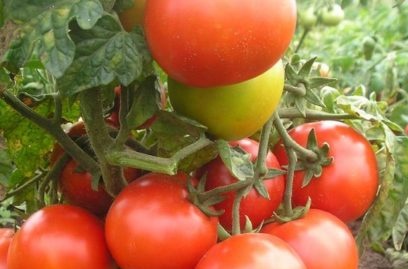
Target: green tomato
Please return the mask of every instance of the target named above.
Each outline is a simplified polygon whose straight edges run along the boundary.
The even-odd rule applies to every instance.
[[[299,22],[304,28],[309,29],[310,29],[316,25],[317,19],[314,8],[308,8],[306,11],[302,12],[299,13]]]
[[[330,26],[335,26],[339,24],[344,18],[344,12],[341,6],[337,4],[334,4],[334,5],[328,8],[323,9],[322,13],[321,14],[321,21],[323,25]]]
[[[271,116],[275,110],[280,100],[282,94],[284,83],[284,68],[282,62],[278,61],[273,67],[264,73],[252,79],[246,81],[231,85],[207,88],[200,88],[188,86],[180,83],[170,78],[168,80],[168,88],[170,101],[176,112],[195,120],[208,127],[208,132],[216,137],[228,140],[238,140],[252,135],[262,127]]]

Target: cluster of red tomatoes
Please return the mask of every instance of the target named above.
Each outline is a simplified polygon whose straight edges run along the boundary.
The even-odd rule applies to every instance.
[[[222,201],[214,205],[214,209],[224,213],[218,217],[206,215],[193,203],[187,186],[190,181],[194,186],[202,175],[206,175],[205,189],[209,191],[219,187],[236,183],[238,179],[231,174],[220,158],[216,158],[190,175],[183,174],[171,175],[143,172],[133,169],[125,169],[125,177],[130,183],[113,199],[107,194],[102,186],[96,191],[91,188],[91,174],[79,169],[74,161],[70,160],[61,173],[60,190],[68,204],[47,206],[32,215],[6,244],[10,244],[7,256],[7,269],[81,268],[110,269],[162,269],[263,268],[286,269],[358,269],[358,254],[354,239],[346,224],[362,216],[368,209],[375,197],[378,184],[376,159],[371,146],[364,137],[346,124],[329,121],[302,124],[289,132],[292,138],[305,147],[310,130],[314,129],[319,143],[328,143],[333,162],[324,168],[321,176],[313,179],[307,186],[303,186],[304,171],[295,171],[293,204],[304,207],[309,197],[312,201],[312,208],[302,217],[292,221],[267,223],[281,204],[285,189],[285,177],[281,176],[265,179],[264,184],[270,198],[265,198],[252,188],[240,204],[240,226],[244,226],[247,218],[260,231],[234,235],[222,241],[218,236],[219,224],[230,232],[232,228],[235,191],[224,192]],[[280,60],[293,35],[296,22],[296,6],[293,0],[224,1],[172,0],[148,0],[145,7],[144,26],[149,47],[154,58],[169,76],[168,85],[170,101],[175,110],[204,124],[212,135],[230,141],[231,147],[239,147],[248,153],[252,161],[256,161],[259,143],[247,138],[259,129],[271,115],[279,102],[284,82],[284,70]],[[266,167],[280,169],[289,162],[282,142],[278,142],[273,151],[267,154]],[[83,124],[77,124],[68,134],[73,137],[85,135]],[[62,155],[62,150],[55,148],[55,159]],[[249,23],[242,24],[242,18]]]

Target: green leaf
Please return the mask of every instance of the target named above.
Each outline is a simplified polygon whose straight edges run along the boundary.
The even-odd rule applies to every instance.
[[[250,159],[250,155],[238,147],[232,148],[229,145],[227,141],[223,140],[217,140],[216,142],[218,149],[219,155],[226,166],[231,173],[235,177],[239,180],[243,181],[254,176],[254,166]]]
[[[382,172],[382,179],[380,191],[374,204],[364,218],[360,231],[357,237],[357,242],[361,248],[366,243],[373,247],[382,249],[382,243],[390,237],[392,233],[392,228],[395,224],[403,208],[408,197],[408,184],[406,184],[406,178],[408,178],[408,155],[405,153],[408,152],[408,137],[397,137],[394,151],[391,153],[387,152],[384,161],[387,165],[383,168],[386,170]]]
[[[115,80],[120,84],[126,86],[130,85],[133,81],[141,75],[146,64],[150,64],[151,60],[141,31],[134,31],[130,33],[121,30],[121,26],[115,17],[108,15],[104,15],[91,30],[79,30],[73,32],[72,36],[77,45],[77,49],[74,61],[65,74],[57,81],[62,93],[68,96],[72,95],[84,90],[108,84]]]
[[[103,11],[101,4],[98,0],[47,1],[40,1],[40,3],[35,5],[30,4],[28,0],[21,0],[17,1],[13,0],[9,4],[14,12],[32,12],[23,16],[31,19],[19,29],[19,33],[17,37],[11,45],[9,50],[6,55],[6,61],[16,69],[23,66],[26,62],[34,56],[38,57],[50,73],[57,78],[62,76],[66,70],[71,64],[74,58],[75,52],[75,45],[69,35],[69,24],[74,18],[82,29],[90,29],[102,15]]]
[[[41,167],[45,167],[48,163],[48,159],[47,155],[53,145],[53,139],[35,124],[19,115],[2,101],[0,101],[0,129],[3,130],[8,153],[15,166],[23,177],[18,177],[14,179],[23,180],[21,179],[32,177],[37,169]],[[51,113],[49,104],[46,102],[35,108],[36,112],[42,115],[46,116]],[[12,182],[16,184],[20,182]],[[13,180],[13,177],[9,180]]]
[[[308,77],[310,75],[312,68],[314,61],[315,63],[316,57],[310,59],[305,63],[304,63],[298,73],[299,76],[302,77]]]
[[[9,155],[5,148],[2,145],[3,141],[0,137],[0,185],[7,186],[9,185],[10,180],[14,167],[11,160]]]
[[[400,212],[396,222],[392,230],[392,238],[395,250],[401,250],[408,233],[408,201]]]
[[[129,112],[127,116],[127,120],[129,128],[134,129],[138,128],[142,125],[149,119],[159,110],[160,96],[159,90],[157,87],[157,80],[155,76],[150,76],[137,88],[133,98],[133,103]]]

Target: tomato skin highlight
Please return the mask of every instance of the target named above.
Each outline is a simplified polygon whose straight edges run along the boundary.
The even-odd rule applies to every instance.
[[[105,242],[103,225],[101,221],[86,211],[78,207],[67,205],[52,205],[42,209],[30,216],[13,238],[8,253],[8,269],[62,269],[85,268],[112,269],[117,268],[112,259],[108,250]]]
[[[272,216],[273,212],[278,208],[283,198],[284,188],[284,178],[282,175],[271,179],[265,179],[264,182],[267,192],[269,193],[270,199],[263,198],[254,188],[242,199],[240,207],[240,223],[242,229],[245,225],[245,215],[249,218],[254,227],[260,225],[262,221]],[[199,177],[206,175],[206,191],[236,182],[237,180],[229,171],[222,161],[220,157],[218,157],[198,170],[197,175]],[[229,192],[224,195],[225,199],[213,207],[217,210],[222,210],[225,212],[219,218],[220,224],[228,230],[232,230],[232,220],[233,204],[236,192]],[[231,146],[239,146],[251,155],[251,161],[255,161],[258,155],[259,144],[254,140],[248,138],[237,141],[231,142]],[[268,168],[282,169],[273,153],[269,152],[266,159],[266,164]]]
[[[285,242],[277,237],[265,234],[255,233],[248,233],[233,236],[219,243],[210,249],[203,257],[195,268],[196,269],[222,269],[226,268],[243,269],[253,268],[260,269],[307,269],[300,258],[292,248]]]
[[[14,229],[8,228],[0,228],[0,269],[8,269],[7,264],[7,259],[8,251],[9,247],[14,235]]]
[[[287,242],[299,255],[308,269],[357,269],[359,260],[358,251],[354,238],[351,232],[344,222],[327,212],[316,209],[311,209],[304,217],[287,223],[281,224],[274,223],[269,224],[262,228],[261,232],[276,236]]]
[[[284,85],[284,67],[280,60],[277,64],[266,72],[257,77],[241,83],[226,86],[209,88],[205,89],[187,86],[169,78],[168,83],[168,92],[170,101],[176,112],[195,120],[208,127],[208,132],[215,136],[229,141],[236,140],[251,136],[263,126],[278,106],[282,93]]]
[[[238,5],[235,0],[202,1],[198,0],[148,0],[145,9],[144,26],[148,45],[153,57],[170,77],[184,84],[197,87],[212,87],[232,84],[248,80],[261,74],[270,68],[282,57],[294,34],[296,25],[296,1],[292,0],[281,1],[275,0],[241,1]]]
[[[330,145],[329,155],[334,158],[332,164],[323,168],[322,176],[318,178],[313,178],[310,184],[303,188],[301,187],[304,176],[304,171],[299,171],[295,172],[293,194],[293,202],[295,206],[305,205],[309,196],[312,201],[312,208],[321,209],[329,212],[336,216],[345,222],[349,222],[355,220],[365,214],[375,199],[379,183],[377,163],[375,154],[369,142],[360,134],[351,127],[343,123],[335,121],[319,121],[300,125],[289,131],[289,135],[298,143],[303,146],[306,146],[308,135],[312,128],[315,130],[319,146],[326,142]],[[285,165],[289,162],[283,146],[280,141],[275,147],[273,151],[281,165]]]
[[[107,214],[105,232],[108,245],[114,258],[122,269],[161,269],[165,268],[172,269],[192,269],[208,249],[216,243],[217,237],[217,218],[207,216],[188,200],[188,193],[186,187],[187,176],[183,174],[172,176],[154,173],[150,173],[143,176],[130,184],[117,196]]]

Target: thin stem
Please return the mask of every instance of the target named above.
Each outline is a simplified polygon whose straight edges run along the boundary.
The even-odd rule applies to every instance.
[[[44,130],[57,140],[58,142],[64,150],[66,152],[79,163],[81,163],[82,167],[94,175],[99,174],[99,169],[98,164],[69,137],[62,129],[60,125],[50,120],[43,117],[27,106],[21,101],[11,93],[7,90],[3,90],[1,96],[4,101],[20,114]]]
[[[129,90],[126,86],[121,88],[121,93],[119,99],[119,123],[120,125],[119,132],[115,140],[115,147],[119,148],[123,147],[123,146],[128,138],[130,130],[129,130],[127,122],[128,106],[129,108],[128,99],[128,94]]]
[[[297,46],[294,52],[297,53],[299,51],[305,40],[305,39],[307,36],[310,30],[311,29],[305,28]]]
[[[2,201],[7,199],[15,195],[24,190],[28,187],[37,182],[44,176],[41,172],[40,174],[38,174],[15,189],[12,190],[8,192],[7,193],[2,200]]]
[[[334,120],[353,119],[359,119],[357,116],[348,114],[335,114],[319,111],[308,109],[306,111],[306,117],[305,117],[295,108],[283,108],[285,109],[280,109],[278,112],[280,118],[294,119],[297,118],[306,118],[309,120]]]
[[[297,158],[295,151],[291,148],[286,146],[285,147],[288,157],[288,166],[286,178],[284,197],[283,205],[284,207],[284,211],[286,216],[292,216],[293,214],[292,199],[293,187],[294,175],[296,166]]]
[[[219,195],[225,193],[242,189],[252,184],[252,182],[250,182],[247,180],[243,181],[238,181],[231,184],[226,185],[218,187],[215,188],[208,191],[204,192],[198,194],[199,196],[200,201],[204,201],[210,198],[211,197]]]
[[[89,89],[80,93],[79,96],[81,107],[82,116],[84,120],[85,127],[86,127],[90,142],[97,158],[99,163],[106,191],[111,195],[114,196],[120,192],[124,185],[125,185],[121,168],[110,165],[105,157],[107,149],[113,146],[113,140],[110,136],[103,115],[103,109],[102,98],[100,90],[95,88],[93,89]],[[93,180],[94,186],[98,179],[94,177]]]
[[[271,131],[273,124],[273,116],[272,116],[263,127],[261,131],[260,140],[259,142],[258,155],[255,166],[254,177],[254,181],[258,179],[260,175],[264,175],[267,171],[266,160],[269,149],[269,139]]]
[[[240,220],[240,205],[243,198],[245,194],[248,187],[241,189],[236,192],[236,195],[233,202],[232,215],[232,235],[236,235],[241,233]]]
[[[291,138],[284,126],[282,122],[282,121],[277,113],[275,113],[274,121],[274,125],[282,139],[285,146],[285,147],[289,147],[296,151],[296,153],[310,160],[317,160],[318,158],[317,154],[311,150],[308,149],[303,147],[296,142],[296,141]]]

